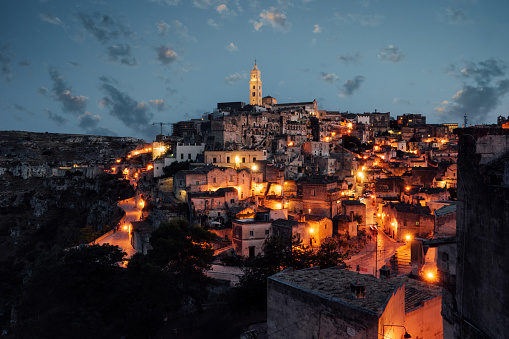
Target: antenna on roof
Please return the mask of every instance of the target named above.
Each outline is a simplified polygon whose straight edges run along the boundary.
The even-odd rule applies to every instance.
[[[467,128],[467,114],[465,110],[464,121],[464,127]]]

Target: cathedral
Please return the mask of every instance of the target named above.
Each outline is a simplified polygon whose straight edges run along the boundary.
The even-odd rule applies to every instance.
[[[250,105],[257,106],[262,106],[262,88],[261,73],[257,66],[256,61],[255,59],[255,63],[253,68],[251,71],[251,78],[249,83],[250,89],[250,95],[249,93],[250,101]]]

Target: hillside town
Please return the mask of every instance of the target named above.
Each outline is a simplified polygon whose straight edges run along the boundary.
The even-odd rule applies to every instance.
[[[23,178],[62,176],[79,171],[92,178],[103,171],[129,181],[135,192],[128,208],[139,212],[129,219],[125,229],[113,230],[101,237],[101,243],[123,235],[134,252],[148,254],[151,249],[150,237],[163,221],[184,219],[214,233],[215,263],[208,275],[235,286],[242,271],[227,266],[220,258],[234,257],[253,258],[263,254],[265,241],[273,236],[293,237],[315,253],[331,238],[344,240],[349,249],[344,265],[326,268],[286,269],[268,278],[267,287],[267,316],[265,329],[246,331],[241,338],[480,338],[502,337],[509,325],[504,306],[507,301],[502,281],[509,271],[504,259],[507,212],[507,196],[509,123],[501,116],[494,126],[471,126],[454,123],[428,124],[423,114],[406,113],[394,116],[389,112],[349,112],[318,110],[317,99],[302,102],[280,103],[276,98],[262,95],[261,71],[255,61],[249,84],[249,102],[222,102],[200,118],[173,123],[171,135],[164,135],[161,121],[161,132],[152,143],[141,143],[123,156],[104,159],[100,163],[32,164],[0,168],[0,177],[6,173]]]

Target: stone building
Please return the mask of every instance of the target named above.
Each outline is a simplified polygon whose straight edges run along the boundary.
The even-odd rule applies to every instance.
[[[440,289],[408,278],[378,279],[370,275],[365,275],[341,269],[337,267],[325,269],[315,267],[296,271],[290,268],[268,278],[268,286],[267,330],[269,339],[282,338],[306,339],[311,338],[364,338],[368,339],[401,338],[407,333],[414,338],[442,338],[442,325],[440,321]]]
[[[406,235],[417,236],[424,238],[431,235],[434,229],[434,218],[429,207],[428,206],[414,205],[402,203],[394,203],[390,202],[382,207],[382,214],[381,225],[385,233],[397,241],[405,241]]]
[[[297,197],[289,198],[288,205],[289,213],[303,213],[326,217],[330,219],[334,216],[339,213],[340,209],[340,204],[339,206],[342,191],[340,187],[338,189],[338,181],[326,178],[318,177],[320,178],[300,178],[297,182],[300,187]]]
[[[509,291],[507,287],[509,276],[509,247],[506,242],[509,237],[509,181],[509,158],[507,154],[509,142],[509,130],[498,128],[463,128],[455,130],[459,137],[458,171],[457,240],[457,258],[448,257],[449,260],[458,259],[455,268],[455,283],[445,285],[445,289],[452,297],[443,303],[444,325],[444,337],[468,339],[473,338],[506,338],[509,327]]]
[[[213,226],[212,221],[219,225],[224,225],[224,223],[228,221],[227,214],[230,207],[237,207],[239,202],[237,189],[233,187],[227,187],[225,188],[220,188],[215,191],[191,192],[188,195],[188,200],[191,217],[192,215],[192,220],[197,220],[201,225]]]
[[[237,169],[226,167],[201,167],[194,169],[180,171],[174,175],[173,184],[173,191],[176,198],[183,202],[187,202],[187,194],[190,192],[214,191],[220,188],[229,187],[236,187],[238,194],[238,199],[242,200],[252,196],[254,191],[255,184],[263,183],[263,173],[254,171],[247,168]]]

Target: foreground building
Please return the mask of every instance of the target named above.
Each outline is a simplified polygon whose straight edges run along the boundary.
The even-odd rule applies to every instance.
[[[297,339],[322,338],[364,338],[369,339],[402,338],[408,333],[413,338],[442,338],[443,333],[440,314],[441,306],[440,288],[405,277],[380,280],[370,275],[364,275],[335,267],[326,269],[315,268],[295,271],[288,269],[270,277],[268,281],[268,298],[267,321],[269,338],[293,338]]]

